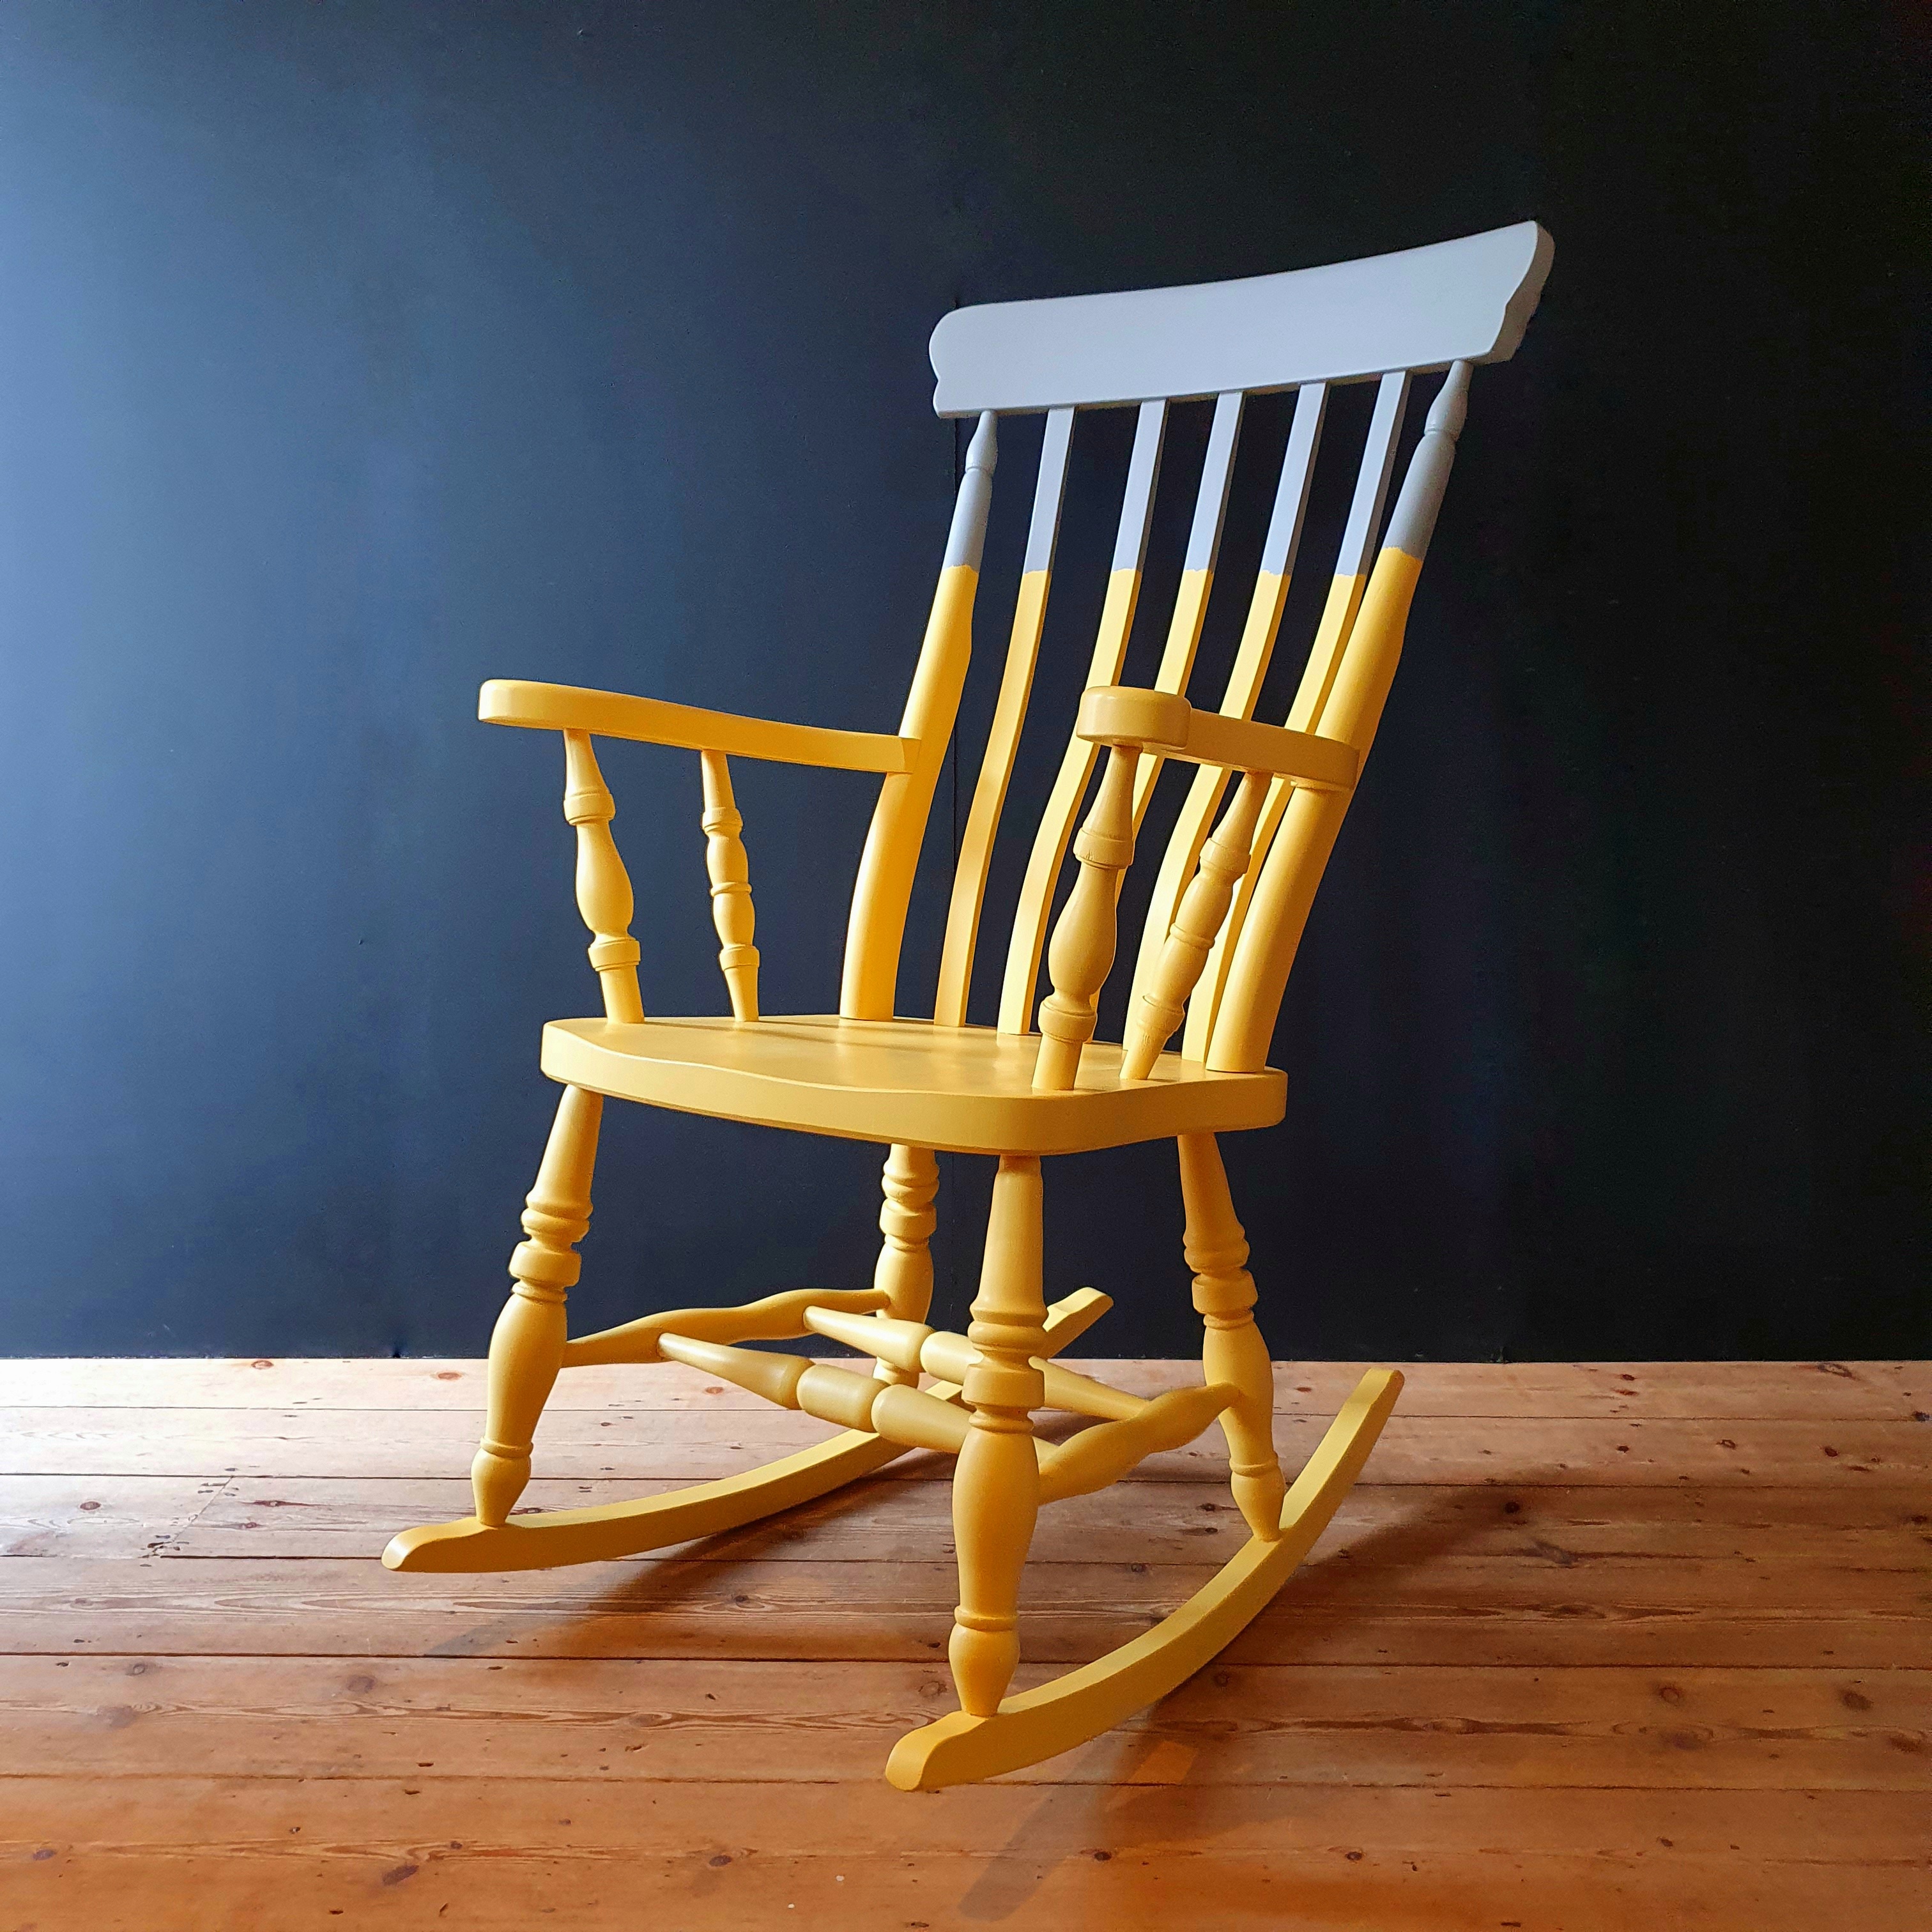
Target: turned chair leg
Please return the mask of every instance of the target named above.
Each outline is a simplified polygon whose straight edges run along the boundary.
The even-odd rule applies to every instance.
[[[502,1527],[530,1480],[534,1431],[562,1362],[567,1335],[566,1294],[580,1278],[580,1260],[572,1248],[586,1233],[592,1210],[590,1192],[602,1106],[601,1095],[566,1085],[536,1181],[520,1221],[528,1238],[514,1250],[508,1266],[515,1284],[494,1330],[489,1352],[486,1429],[471,1470],[476,1514],[487,1527]]]
[[[1207,1384],[1231,1383],[1240,1394],[1220,1418],[1229,1446],[1232,1492],[1252,1533],[1270,1542],[1279,1537],[1286,1484],[1273,1439],[1274,1389],[1270,1359],[1252,1312],[1257,1292],[1246,1265],[1250,1252],[1244,1228],[1235,1215],[1216,1141],[1212,1134],[1185,1134],[1177,1137],[1186,1220],[1184,1257],[1194,1274],[1192,1303],[1204,1319],[1203,1374]]]
[[[889,1318],[922,1324],[930,1310],[934,1276],[929,1244],[938,1222],[933,1204],[940,1180],[936,1156],[929,1149],[894,1144],[884,1168],[881,1185],[885,1198],[878,1220],[883,1243],[874,1272],[874,1287],[890,1298],[883,1314]],[[917,1386],[918,1372],[897,1369],[880,1360],[874,1372],[882,1380]]]
[[[953,1484],[953,1520],[961,1594],[948,1655],[963,1711],[972,1717],[997,1713],[1018,1659],[1018,1603],[1021,1579],[1039,1507],[1040,1477],[1030,1412],[1044,1403],[1044,1376],[1034,1360],[1047,1353],[1042,1283],[1042,1180],[1037,1156],[1002,1156],[995,1180],[982,1275],[967,1335],[980,1358],[965,1371],[963,1397],[973,1410],[972,1426],[958,1453]]]

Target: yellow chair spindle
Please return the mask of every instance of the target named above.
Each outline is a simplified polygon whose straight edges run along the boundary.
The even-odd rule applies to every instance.
[[[1325,731],[1326,708],[1335,677],[1364,599],[1377,530],[1380,526],[1412,382],[1407,371],[1386,374],[1380,382],[1335,568],[1316,633],[1286,722],[1291,729]],[[1271,782],[1246,875],[1210,956],[1203,982],[1188,1016],[1182,1052],[1187,1058],[1205,1060],[1237,948],[1247,921],[1262,869],[1298,790],[1292,781],[1278,777]]]
[[[1247,870],[1250,850],[1269,782],[1266,773],[1246,772],[1221,824],[1202,849],[1197,872],[1184,896],[1154,973],[1130,1016],[1121,1077],[1127,1080],[1145,1079],[1178,1026],[1229,909],[1236,886]]]
[[[726,755],[706,750],[700,753],[704,806],[701,824],[706,836],[706,860],[714,925],[720,944],[719,962],[736,1019],[749,1022],[759,1018],[758,986],[759,955],[753,943],[756,919],[748,883],[748,860],[741,836],[744,821],[736,806]]]
[[[1037,829],[1020,890],[1003,978],[997,1028],[1004,1034],[1024,1034],[1028,1030],[1041,953],[1048,931],[1052,904],[1080,804],[1091,780],[1097,749],[1076,735],[1070,740]],[[1116,683],[1124,664],[1137,605],[1167,417],[1166,402],[1151,400],[1139,408],[1108,580],[1087,680],[1089,688]]]
[[[1317,382],[1304,385],[1298,393],[1292,424],[1280,468],[1271,514],[1244,627],[1219,708],[1222,716],[1251,718],[1276,645],[1298,548],[1325,415],[1328,386]],[[1204,765],[1196,772],[1176,820],[1150,897],[1130,991],[1130,1006],[1136,1004],[1159,962],[1172,920],[1223,797],[1230,774]]]
[[[934,791],[944,765],[971,655],[972,620],[997,458],[997,416],[982,412],[968,448],[944,558],[898,735],[913,751],[909,768],[885,777],[854,883],[838,1011],[852,1018],[890,1018],[894,1011],[898,965],[910,893]]]
[[[1095,1030],[1096,1000],[1112,964],[1118,940],[1117,903],[1119,879],[1131,862],[1133,849],[1133,784],[1138,754],[1132,749],[1113,747],[1094,806],[1075,844],[1081,872],[1053,934],[1048,961],[1054,992],[1040,1005],[1040,1024],[1042,1037],[1032,1082],[1036,1090],[1066,1091],[1075,1086],[1082,1052]]]
[[[602,983],[607,1018],[638,1024],[644,1018],[637,980],[641,948],[628,932],[634,908],[632,885],[609,828],[615,814],[614,799],[604,783],[587,732],[566,731],[566,775],[563,816],[578,832],[576,894],[580,916],[593,936],[587,955]]]

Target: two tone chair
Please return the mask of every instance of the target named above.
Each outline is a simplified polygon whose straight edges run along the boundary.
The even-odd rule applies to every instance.
[[[932,1788],[1030,1765],[1097,1733],[1179,1684],[1253,1618],[1312,1544],[1362,1467],[1402,1385],[1393,1370],[1366,1375],[1291,1486],[1274,1447],[1272,1368],[1216,1136],[1273,1126],[1285,1112],[1285,1075],[1266,1064],[1277,1014],[1311,903],[1377,728],[1463,420],[1472,367],[1514,353],[1550,266],[1550,238],[1528,224],[1392,255],[1221,284],[981,306],[949,314],[932,340],[939,413],[976,419],[929,621],[896,733],[818,729],[549,683],[490,681],[480,697],[484,720],[562,733],[580,910],[604,1013],[546,1026],[541,1065],[562,1090],[490,1350],[486,1432],[473,1462],[474,1516],[400,1532],[383,1558],[400,1570],[508,1570],[618,1557],[728,1529],[833,1490],[914,1448],[950,1453],[959,1596],[949,1653],[961,1708],[899,1740],[886,1774],[901,1789]],[[573,1339],[566,1320],[607,1097],[885,1146],[882,1250],[869,1289],[782,1292],[740,1307],[671,1310]],[[1250,1540],[1195,1597],[1137,1640],[1052,1682],[1012,1696],[1022,1574],[1038,1510],[1106,1486],[1219,1421]],[[1194,1303],[1204,1324],[1202,1384],[1144,1400],[1068,1370],[1054,1359],[1111,1305],[1091,1289],[1046,1305],[1042,1286],[1042,1160],[1171,1136],[1176,1142]],[[512,1518],[530,1476],[534,1429],[560,1370],[670,1359],[839,1426],[829,1440],[742,1475],[630,1503]],[[966,1023],[989,872],[1041,642],[1071,446],[1082,411],[1136,410],[1115,549],[1084,695],[1028,860],[1006,947],[997,1025]],[[880,794],[857,869],[837,1012],[773,1017],[760,1012],[751,877],[728,766],[732,756],[878,773]],[[682,748],[698,756],[712,899],[730,1016],[648,1018],[640,999],[633,902],[592,741],[601,735]],[[960,704],[1002,416],[1045,412],[1030,532],[1002,680],[958,850],[932,1017],[899,1016],[901,945],[916,864]],[[1252,719],[1276,644],[1333,386],[1377,384],[1340,554],[1296,696],[1282,725]],[[1297,391],[1268,530],[1232,674],[1211,709],[1188,698],[1247,396]],[[1170,405],[1210,398],[1214,406],[1184,572],[1153,686],[1121,686]],[[927,1327],[940,1150],[998,1160],[981,1280],[964,1335]],[[1096,1040],[1096,1000],[1114,962],[1120,890],[1156,780],[1172,764],[1191,772],[1136,952],[1124,1042]],[[1384,506],[1414,379],[1443,372],[1384,530]],[[857,1351],[861,1366],[737,1346],[810,1334]],[[1035,1434],[1042,1408],[1094,1420],[1063,1442]],[[1070,842],[1078,874],[1046,942]],[[1052,990],[1034,1010],[1043,950]]]

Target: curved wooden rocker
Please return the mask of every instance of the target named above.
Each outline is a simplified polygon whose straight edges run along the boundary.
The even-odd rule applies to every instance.
[[[928,1789],[1022,1767],[1090,1737],[1174,1687],[1250,1622],[1309,1550],[1360,1469],[1402,1384],[1394,1370],[1366,1376],[1290,1490],[1274,1450],[1273,1372],[1216,1136],[1274,1125],[1286,1111],[1286,1078],[1265,1061],[1300,933],[1377,728],[1463,421],[1472,367],[1514,352],[1550,265],[1549,237],[1528,224],[1402,254],[1232,284],[956,310],[934,335],[940,412],[976,418],[925,640],[896,732],[830,730],[551,684],[491,681],[478,705],[486,721],[562,733],[580,910],[604,1013],[546,1027],[542,1065],[562,1090],[490,1347],[486,1429],[472,1468],[475,1515],[399,1534],[383,1561],[410,1570],[518,1570],[626,1556],[740,1526],[874,1472],[912,1447],[950,1454],[960,1595],[948,1653],[962,1708],[900,1740],[886,1774],[902,1789]],[[605,1097],[886,1145],[880,1254],[871,1289],[792,1292],[740,1308],[674,1310],[571,1341],[566,1319]],[[1105,1486],[1217,1422],[1229,1445],[1229,1484],[1252,1539],[1195,1598],[1143,1636],[1056,1682],[1012,1697],[1022,1574],[1039,1509]],[[1171,1137],[1177,1145],[1194,1305],[1203,1319],[1202,1382],[1148,1400],[1106,1386],[1054,1360],[1108,1304],[1091,1290],[1046,1304],[1040,1240],[1043,1157]],[[843,1433],[747,1474],[637,1502],[517,1519],[538,1418],[565,1367],[677,1360],[837,1425]],[[1006,953],[996,1027],[968,1023],[988,871],[1042,638],[1071,442],[1081,410],[1136,409],[1116,542],[1084,696],[1027,862]],[[838,1013],[763,1016],[748,858],[728,764],[731,754],[878,775],[881,788],[854,892]],[[932,1018],[902,1017],[896,997],[908,899],[964,687],[1001,415],[1045,413],[1030,530],[1004,675],[958,855]],[[638,986],[632,888],[610,831],[615,808],[592,747],[600,734],[697,752],[706,856],[729,1016],[646,1019]],[[1252,718],[1276,644],[1332,385],[1376,384],[1341,549],[1294,700],[1280,726]],[[1244,632],[1216,705],[1188,700],[1248,393],[1298,391]],[[1213,405],[1185,562],[1158,670],[1148,688],[1121,685],[1172,399]],[[928,1328],[938,1151],[998,1160],[981,1280],[964,1335]],[[1114,959],[1120,886],[1156,781],[1177,765],[1191,773],[1140,937],[1122,1042],[1096,1040],[1096,1004]],[[1383,527],[1412,376],[1446,371]],[[811,1333],[858,1349],[866,1370],[738,1346]],[[1093,1420],[1066,1442],[1042,1442],[1033,1414],[1052,1406]],[[1078,873],[1046,946],[1070,844]],[[1053,991],[1034,1010],[1043,951]]]
[[[991,1717],[956,1712],[908,1733],[894,1746],[886,1768],[887,1780],[902,1790],[934,1790],[1027,1767],[1093,1738],[1174,1690],[1217,1654],[1270,1600],[1316,1540],[1360,1473],[1404,1384],[1400,1372],[1387,1370],[1364,1375],[1285,1498],[1276,1539],[1256,1535],[1191,1599],[1147,1633],[1084,1667],[1003,1702]]]

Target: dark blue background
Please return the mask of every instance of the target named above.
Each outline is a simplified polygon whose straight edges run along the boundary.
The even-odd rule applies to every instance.
[[[482,1347],[552,1101],[536,1068],[539,1023],[595,1008],[550,735],[488,730],[472,721],[478,681],[521,674],[872,730],[896,723],[943,541],[956,433],[930,412],[925,341],[957,303],[1252,273],[1407,246],[1535,215],[1558,242],[1544,310],[1509,367],[1479,374],[1463,455],[1371,774],[1337,853],[1291,992],[1276,1059],[1293,1076],[1284,1128],[1230,1143],[1277,1354],[1439,1356],[1932,1353],[1924,1288],[1923,78],[1910,20],[1858,5],[1185,7],[16,1],[0,12],[0,1346],[11,1352],[474,1352]],[[577,1325],[649,1307],[866,1278],[874,1246],[878,1154],[865,1148],[615,1108]],[[835,1004],[847,902],[871,782],[746,765],[740,772],[770,1010]],[[1170,1150],[1100,1155],[1049,1167],[1050,1287],[1106,1288],[1121,1305],[1095,1344],[1124,1354],[1192,1348]],[[694,760],[613,746],[619,834],[644,907],[646,1006],[712,1010],[722,1000],[706,910]],[[1043,796],[1097,610],[1124,416],[1092,419],[1076,446],[1076,474],[1034,729],[1013,810]],[[1252,410],[1199,688],[1217,686],[1245,598],[1285,416]],[[1028,431],[1009,437],[968,734],[984,728],[1010,608]],[[1172,440],[1133,670],[1158,650],[1204,413],[1181,412]],[[976,1270],[985,1162],[948,1160],[941,1202],[940,1312],[957,1317]],[[963,787],[941,790],[901,1005],[928,1001]],[[1332,470],[1311,526],[1292,622],[1310,622],[1341,511]],[[998,872],[975,1012],[991,1006],[1018,854]],[[1366,390],[1338,401],[1331,449],[1360,430]]]

